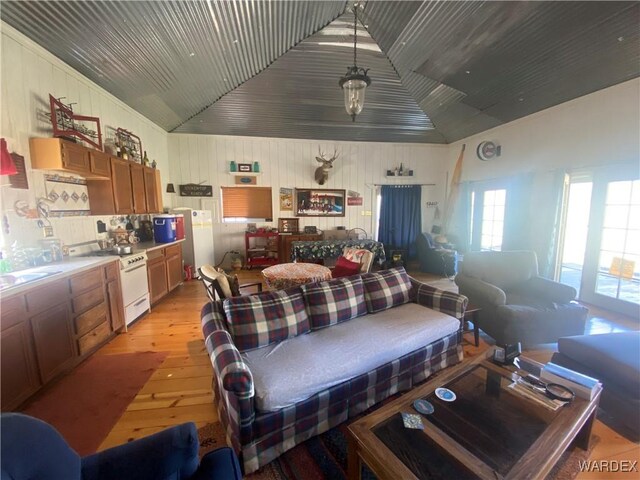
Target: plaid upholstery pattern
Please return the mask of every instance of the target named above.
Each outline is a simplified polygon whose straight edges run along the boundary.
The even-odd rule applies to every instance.
[[[367,313],[364,292],[364,286],[360,276],[352,276],[319,283],[306,284],[301,286],[309,317],[312,330],[316,330],[358,317]]]
[[[202,323],[206,347],[210,355],[215,372],[213,386],[219,417],[226,430],[228,443],[241,455],[246,475],[253,472],[301,442],[330,429],[392,395],[409,389],[438,371],[462,360],[461,331],[455,332],[426,346],[364,374],[323,391],[304,401],[276,412],[255,413],[254,404],[253,380],[250,372],[232,341],[228,332],[222,302],[206,304],[202,311]],[[412,279],[417,302],[462,319],[467,302],[466,297],[435,289]]]
[[[409,302],[412,297],[412,285],[409,277],[403,267],[399,267],[391,269],[362,275],[364,284],[367,309],[369,313],[374,313]]]
[[[438,289],[409,277],[415,294],[415,301],[419,304],[462,320],[468,303],[468,297],[456,293]]]
[[[238,350],[245,351],[261,347],[299,335],[309,332],[310,328],[309,320],[300,287],[290,289],[274,291],[225,299],[223,305],[229,329]]]

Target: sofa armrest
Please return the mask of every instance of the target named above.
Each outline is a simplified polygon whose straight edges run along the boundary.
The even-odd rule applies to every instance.
[[[214,371],[214,380],[217,384],[217,399],[219,406],[226,413],[226,423],[239,442],[244,443],[252,437],[252,425],[255,418],[254,399],[255,394],[253,378],[250,370],[236,347],[230,334],[227,330],[221,301],[207,303],[203,308],[201,313],[202,327],[206,345]]]
[[[543,298],[556,303],[566,304],[575,299],[577,295],[577,290],[573,287],[539,276],[535,276],[517,288],[520,293],[529,297],[539,298]]]
[[[418,304],[452,316],[460,320],[463,319],[468,300],[466,296],[436,288],[414,279],[410,277],[411,282],[415,293],[415,300]]]
[[[472,303],[480,305],[490,305],[497,306],[506,304],[506,293],[498,287],[480,279],[463,274],[458,274],[455,278],[455,282],[458,286],[461,293],[469,297]]]

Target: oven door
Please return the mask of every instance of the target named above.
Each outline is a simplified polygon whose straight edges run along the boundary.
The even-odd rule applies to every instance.
[[[124,306],[127,306],[149,292],[148,285],[146,262],[126,269],[121,270],[121,277],[123,300]]]

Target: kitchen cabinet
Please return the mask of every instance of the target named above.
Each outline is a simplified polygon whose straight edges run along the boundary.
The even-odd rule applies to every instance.
[[[148,279],[150,294],[150,301],[152,305],[157,302],[183,282],[182,265],[182,249],[181,244],[175,244],[165,247],[147,251],[148,260],[147,258]]]
[[[148,276],[148,280],[150,295],[150,303],[153,304],[160,300],[168,293],[167,270],[163,249],[156,250],[156,255],[152,258],[149,252],[148,255],[147,266]]]
[[[2,302],[2,313],[0,335],[0,378],[1,384],[0,388],[2,409],[11,409],[16,407],[39,389],[41,385],[33,343],[31,330],[29,321],[25,317],[24,296],[17,296]]]
[[[132,182],[130,166],[131,162],[112,157],[111,160],[111,169],[112,175],[111,179],[115,209],[115,213],[120,214],[129,214],[134,213],[134,201],[132,187]],[[91,196],[90,201],[91,204]]]
[[[130,163],[130,171],[132,187],[133,205],[133,212],[139,214],[147,212],[147,208],[143,166],[139,164]]]
[[[109,172],[106,168],[105,159],[106,154],[100,151],[88,148],[76,143],[58,138],[30,138],[30,144],[31,164],[34,169],[56,170],[81,175],[88,179],[105,180],[109,178]]]
[[[87,180],[87,185],[90,205],[92,215],[98,215],[158,213],[162,211],[162,199],[160,179],[160,171],[114,157],[109,157],[110,167],[110,181]]]
[[[161,213],[163,208],[162,201],[160,178],[159,170],[148,167],[143,167],[144,185],[145,198],[148,213]]]
[[[78,274],[39,286],[35,285],[23,293],[0,298],[1,305],[0,342],[1,405],[3,411],[14,409],[42,387],[55,378],[71,369],[111,338],[115,332],[124,326],[124,313],[120,286],[119,263],[114,261]]]
[[[111,325],[111,330],[114,332],[120,331],[125,325],[123,301],[120,278],[119,265],[115,262],[105,268],[106,295],[108,306]]]
[[[59,374],[67,370],[75,364],[77,354],[73,339],[69,306],[68,301],[63,301],[30,318],[33,331],[33,336],[39,370],[43,383],[47,382]]]

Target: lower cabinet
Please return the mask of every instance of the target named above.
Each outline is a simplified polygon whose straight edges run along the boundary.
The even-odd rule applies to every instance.
[[[11,409],[23,402],[39,389],[41,385],[29,322],[22,322],[0,332],[0,360],[1,400],[2,406]]]
[[[77,353],[75,348],[71,323],[69,304],[65,301],[46,310],[30,319],[33,332],[33,336],[40,374],[44,383],[71,367],[75,362]]]
[[[148,260],[147,258],[148,279],[150,294],[150,300],[151,304],[156,303],[183,282],[182,265],[182,249],[181,244],[176,244],[166,247],[160,248],[147,252]]]
[[[1,299],[0,345],[1,405],[3,411],[13,410],[55,377],[68,371],[106,342],[124,325],[124,316],[118,266],[115,262],[61,280],[34,287],[21,294]]]

